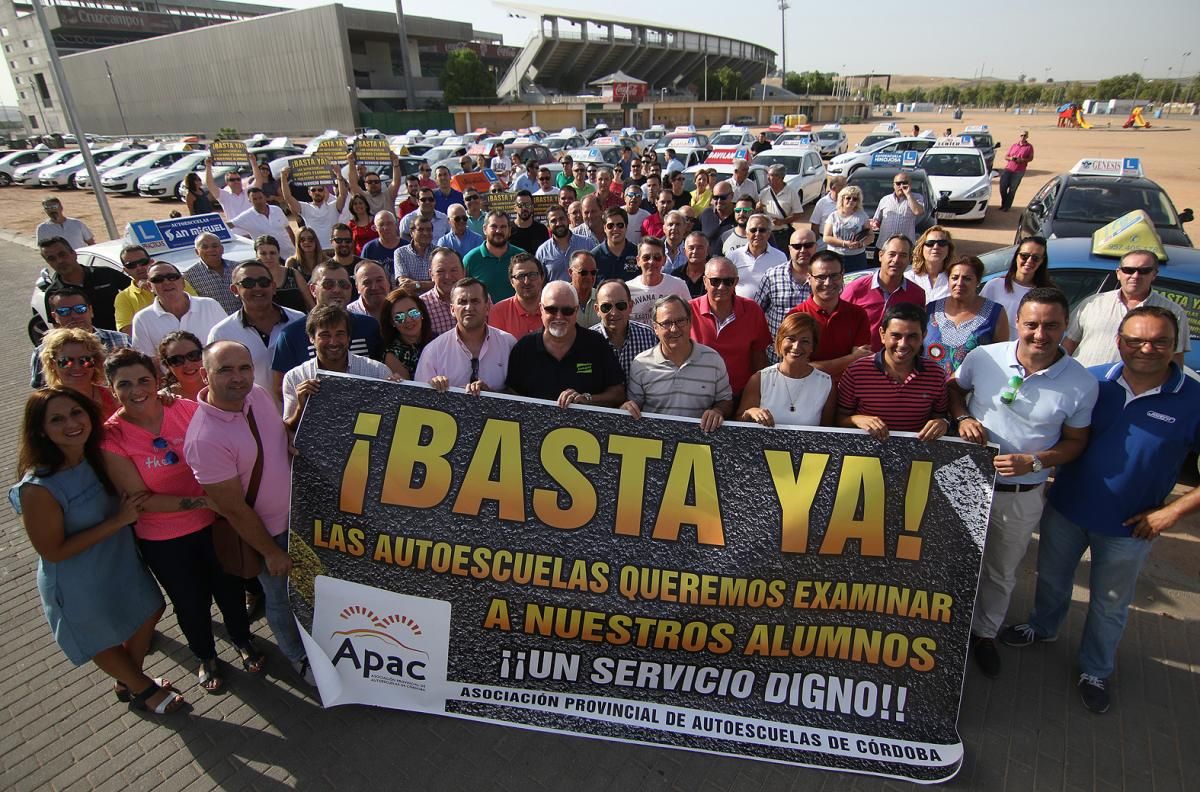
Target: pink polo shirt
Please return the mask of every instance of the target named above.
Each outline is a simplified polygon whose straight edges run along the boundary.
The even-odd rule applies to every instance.
[[[159,435],[155,435],[115,414],[105,422],[103,450],[129,459],[134,465],[148,490],[155,494],[184,497],[204,497],[204,491],[196,481],[185,458],[185,435],[198,407],[196,402],[178,397],[169,407],[165,407]],[[142,512],[133,526],[139,540],[163,541],[191,534],[211,524],[217,516],[207,508],[176,512]],[[166,442],[166,448],[155,448],[154,441],[160,438]]]
[[[290,461],[287,432],[272,396],[259,386],[254,385],[243,406],[242,412],[228,412],[212,406],[205,401],[209,389],[205,388],[198,393],[198,408],[187,430],[184,446],[185,455],[197,482],[202,486],[222,482],[238,476],[244,492],[249,484],[257,453],[256,444],[244,414],[252,407],[263,447],[263,470],[254,508],[270,535],[277,536],[288,530],[290,511]]]

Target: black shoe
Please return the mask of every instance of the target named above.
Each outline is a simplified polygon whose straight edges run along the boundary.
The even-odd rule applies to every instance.
[[[1084,706],[1093,713],[1100,714],[1107,712],[1110,706],[1110,694],[1106,686],[1106,680],[1081,672],[1077,686]]]
[[[263,612],[264,596],[261,594],[256,594],[249,592],[245,592],[245,607],[248,620],[252,622]]]
[[[971,640],[973,657],[983,674],[990,678],[995,678],[1000,674],[1001,666],[1001,659],[993,638],[982,637],[971,634]]]
[[[998,636],[999,641],[1007,646],[1018,648],[1025,647],[1037,642],[1054,642],[1057,636],[1046,638],[1037,635],[1031,624],[1023,623],[1005,628]]]

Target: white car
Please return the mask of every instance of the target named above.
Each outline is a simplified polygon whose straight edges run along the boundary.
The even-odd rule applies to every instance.
[[[937,206],[936,217],[940,220],[984,220],[991,193],[991,175],[984,156],[971,142],[957,144],[949,141],[939,141],[925,153],[920,160],[920,167],[927,174],[932,195]]]
[[[826,169],[816,146],[796,145],[775,146],[755,156],[751,164],[751,173],[760,169],[765,171],[772,165],[782,165],[786,170],[785,181],[789,186],[793,186],[804,205],[814,202],[824,193],[826,185]]]
[[[874,146],[883,141],[902,136],[895,122],[888,122],[877,125],[855,148],[855,151],[863,151]]]
[[[39,187],[38,175],[42,170],[67,161],[79,152],[74,149],[49,152],[42,152],[45,157],[29,164],[19,167],[12,173],[12,183],[28,187]]]
[[[847,152],[848,146],[848,139],[845,133],[838,124],[828,124],[811,133],[812,143],[818,147],[822,158],[827,160]]]
[[[750,146],[756,138],[746,127],[737,127],[730,125],[724,125],[709,139],[710,146],[714,148],[718,146]]]
[[[47,151],[43,150],[22,150],[11,152],[0,158],[0,186],[8,186],[12,184],[15,171],[21,167],[38,163],[45,159]]]
[[[139,178],[153,170],[167,168],[189,154],[185,151],[142,151],[140,155],[128,162],[107,170],[101,176],[101,187],[106,193],[135,194],[138,190],[137,183]]]
[[[125,150],[97,164],[97,172],[101,178],[113,169],[134,161],[138,158],[145,155],[146,149],[137,148]],[[75,188],[83,190],[92,190],[89,173],[85,170],[81,170],[75,176]]]
[[[935,139],[924,137],[893,137],[886,138],[863,150],[850,152],[834,157],[829,163],[827,169],[830,174],[849,176],[860,168],[868,166],[875,154],[883,152],[896,152],[911,151],[924,152],[930,148],[936,143]]]
[[[172,164],[151,170],[136,180],[138,194],[144,197],[163,199],[173,199],[179,187],[187,175],[203,165],[209,154],[206,150],[187,153]]]
[[[44,187],[53,187],[61,189],[70,188],[75,188],[77,175],[87,172],[82,152],[63,162],[38,172],[38,183]],[[113,147],[96,150],[92,152],[93,161],[98,168],[103,163],[114,156],[129,149]]]

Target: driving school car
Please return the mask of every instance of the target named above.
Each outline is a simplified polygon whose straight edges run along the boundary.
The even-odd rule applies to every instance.
[[[925,171],[936,206],[936,217],[940,220],[984,220],[991,192],[991,174],[983,155],[970,138],[962,137],[940,138],[936,144],[920,157],[920,168]]]

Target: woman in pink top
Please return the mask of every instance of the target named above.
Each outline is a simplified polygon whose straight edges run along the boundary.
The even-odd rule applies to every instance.
[[[208,692],[217,692],[224,686],[212,630],[211,605],[215,598],[228,632],[248,673],[262,673],[266,658],[253,644],[243,601],[242,580],[226,574],[219,565],[212,542],[211,525],[217,517],[183,457],[184,437],[198,404],[178,397],[165,407],[158,395],[159,379],[153,359],[133,349],[121,349],[109,356],[104,368],[120,408],[105,424],[104,455],[110,476],[119,490],[133,497],[148,492],[134,528],[143,557],[174,606],[177,621],[200,665],[198,674],[200,685]]]

